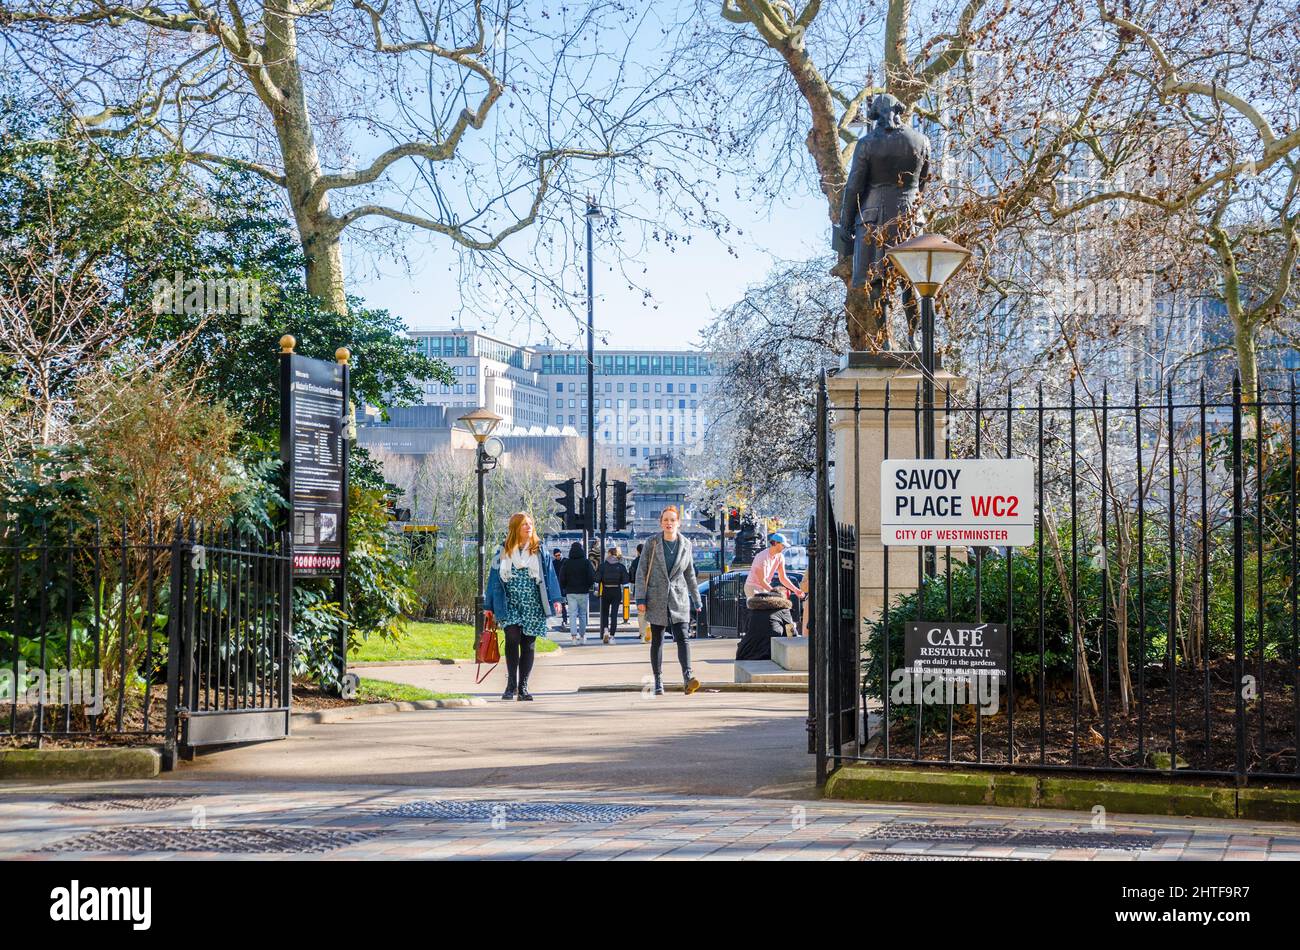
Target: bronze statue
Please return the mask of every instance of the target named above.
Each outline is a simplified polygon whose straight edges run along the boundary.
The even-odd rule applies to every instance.
[[[920,194],[929,175],[930,143],[924,135],[902,123],[903,106],[893,95],[879,94],[872,101],[869,116],[876,126],[857,141],[843,196],[841,219],[832,241],[842,260],[852,255],[852,273],[849,293],[869,293],[871,311],[876,317],[877,346],[889,349],[885,249],[911,237],[918,222]],[[917,305],[909,285],[904,281],[903,300],[910,336],[914,334],[918,321]]]

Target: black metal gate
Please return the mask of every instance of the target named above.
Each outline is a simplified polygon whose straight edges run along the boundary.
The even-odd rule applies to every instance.
[[[860,651],[857,616],[858,610],[857,534],[854,525],[836,522],[830,499],[825,499],[826,524],[835,526],[833,531],[821,532],[814,529],[810,547],[815,553],[810,560],[810,570],[824,569],[814,574],[811,590],[821,611],[815,613],[814,628],[818,632],[813,635],[813,660],[810,664],[810,688],[813,700],[813,715],[824,741],[816,744],[818,780],[823,782],[828,769],[828,758],[838,768],[844,746],[852,745],[854,754],[860,750],[866,727],[858,712],[858,662]]]
[[[0,538],[0,737],[40,747],[49,739],[160,741],[167,769],[199,747],[286,737],[289,729],[292,598],[290,537],[178,525],[164,534],[150,524],[84,524],[72,516],[42,525],[10,523]]]
[[[903,431],[909,458],[921,458],[924,412],[910,382],[906,398],[863,403],[859,388],[849,388],[850,404],[831,405],[825,376],[818,393],[817,500],[812,558],[814,616],[810,670],[810,751],[817,755],[819,780],[848,758],[873,763],[1211,776],[1246,781],[1300,778],[1300,546],[1297,542],[1300,406],[1294,377],[1245,396],[1238,381],[1222,395],[1208,396],[1205,384],[1115,399],[1105,384],[1092,392],[1074,383],[1049,398],[1041,387],[1027,395],[946,392],[936,410],[937,457],[1029,459],[1034,471],[1034,541],[1029,547],[915,548],[864,546],[870,564],[858,563],[856,537],[880,530],[852,510],[848,523],[837,522],[831,496],[862,499],[861,439],[880,438],[899,455]],[[991,705],[903,690],[905,625],[921,621],[1005,624],[1011,672]],[[877,604],[869,616],[859,602],[868,573]],[[837,455],[846,471],[834,468],[832,438],[849,440]]]
[[[192,757],[196,748],[283,738],[289,735],[291,692],[290,675],[291,661],[292,558],[289,535],[282,533],[268,539],[259,535],[191,529],[185,536],[178,531],[172,554],[169,635],[171,661],[168,668],[168,756]]]
[[[748,626],[748,611],[743,587],[747,576],[743,574],[719,574],[709,581],[707,612],[708,635],[715,638],[742,638]]]

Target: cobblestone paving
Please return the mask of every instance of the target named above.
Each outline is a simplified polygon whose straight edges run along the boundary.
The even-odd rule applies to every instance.
[[[1111,815],[1097,828],[1093,814],[931,806],[496,789],[479,793],[463,789],[187,781],[170,781],[161,795],[157,783],[93,783],[53,786],[0,785],[0,859],[49,860],[62,858],[309,859],[742,860],[1120,860],[1300,860],[1300,825]],[[112,807],[86,808],[86,800],[114,802]]]

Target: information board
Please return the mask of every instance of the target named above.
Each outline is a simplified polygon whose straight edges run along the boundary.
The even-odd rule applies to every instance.
[[[342,535],[346,514],[344,500],[345,469],[343,421],[346,396],[343,365],[294,355],[288,357],[288,391],[285,395],[287,432],[282,429],[282,454],[289,470],[289,499],[294,550],[293,569],[294,576],[337,576],[342,568]]]

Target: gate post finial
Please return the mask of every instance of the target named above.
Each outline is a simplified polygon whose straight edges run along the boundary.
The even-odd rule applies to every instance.
[[[292,354],[296,345],[296,340],[292,335],[286,334],[280,338],[279,344],[281,348],[280,351],[283,354]]]

